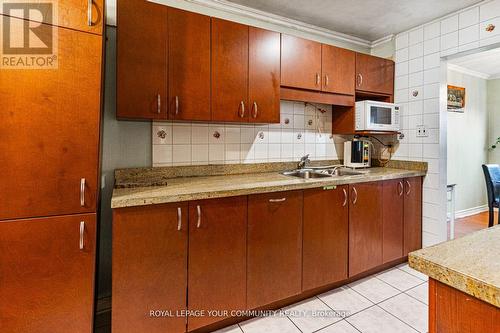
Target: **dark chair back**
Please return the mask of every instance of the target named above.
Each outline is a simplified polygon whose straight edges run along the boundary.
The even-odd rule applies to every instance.
[[[482,165],[483,170],[485,177],[487,190],[488,200],[488,204],[491,208],[491,205],[495,207],[499,207],[500,197],[500,166],[495,164],[490,164],[486,165]]]

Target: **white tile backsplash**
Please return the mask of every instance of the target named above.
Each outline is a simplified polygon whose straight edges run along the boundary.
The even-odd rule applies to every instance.
[[[153,166],[218,164],[223,163],[253,163],[264,162],[293,161],[306,154],[310,154],[312,159],[335,159],[343,157],[336,152],[342,153],[342,145],[343,139],[339,137],[339,147],[335,146],[332,133],[332,110],[330,105],[317,105],[318,109],[312,105],[301,102],[281,101],[281,124],[251,124],[182,122],[159,121],[152,124],[153,160]]]

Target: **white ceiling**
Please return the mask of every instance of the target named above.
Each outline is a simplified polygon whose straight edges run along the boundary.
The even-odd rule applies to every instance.
[[[487,79],[500,78],[500,48],[490,50],[465,56],[460,58],[449,60],[448,62],[449,66],[451,63],[450,69],[460,70],[461,69],[469,72],[470,74],[482,77]]]
[[[473,0],[347,0],[228,0],[228,1],[286,17],[331,30],[372,41],[409,29],[458,10],[482,1]]]

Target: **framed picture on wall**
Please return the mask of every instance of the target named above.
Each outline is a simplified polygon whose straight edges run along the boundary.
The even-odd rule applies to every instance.
[[[465,88],[456,86],[448,85],[447,104],[447,108],[449,112],[458,112],[463,113],[465,109],[465,103],[466,97]]]

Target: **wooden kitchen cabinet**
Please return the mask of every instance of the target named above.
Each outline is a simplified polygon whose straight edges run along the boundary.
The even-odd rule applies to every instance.
[[[417,250],[422,248],[422,177],[413,177],[404,179],[404,245],[403,254],[406,256],[409,252]]]
[[[139,207],[132,207],[113,210],[112,288],[112,333],[133,332],[170,332],[175,333],[186,332],[186,318],[179,314],[186,309],[187,287],[188,224],[188,203],[173,203]],[[150,312],[155,310],[171,311],[172,316],[150,316]]]
[[[246,310],[246,300],[247,212],[247,196],[189,202],[189,241],[188,284],[188,310],[193,311],[217,311]],[[188,317],[188,330],[190,331],[224,319],[224,316],[208,316],[196,317]]]
[[[43,0],[30,0],[29,2],[31,11],[30,20],[36,22],[40,22],[74,30],[92,33],[101,35],[103,31],[105,16],[103,0],[82,1],[80,0],[69,0],[50,2]],[[24,5],[27,2],[14,2],[11,4],[2,2],[3,6],[0,6],[0,14],[2,14],[18,18],[24,19]],[[56,19],[52,18],[54,14],[58,14]],[[91,4],[91,14],[89,11],[89,4]],[[7,8],[12,6],[11,11]]]
[[[117,5],[117,107],[116,114],[117,118],[130,119],[167,119],[168,104],[167,97],[167,22],[167,7],[162,5],[142,0],[120,0]]]
[[[250,195],[248,199],[247,278],[247,307],[251,309],[263,306],[271,303],[301,293],[302,274],[302,215],[303,191],[289,191],[284,192]]]
[[[210,121],[211,117],[210,100],[210,56],[211,26],[210,17],[195,13],[168,7],[168,77],[169,119],[176,120]]]
[[[280,33],[253,27],[249,27],[249,59],[248,82],[248,103],[249,113],[248,118],[250,122],[261,123],[280,123]]]
[[[336,47],[329,45],[323,44],[321,45],[322,53],[322,77],[321,90],[324,92],[336,93],[340,94],[353,95],[355,94],[355,78],[353,74],[355,73],[356,57],[355,52],[345,49]]]
[[[322,44],[317,42],[283,34],[281,36],[281,85],[287,87],[315,90],[321,90],[321,54]]]
[[[58,30],[58,70],[23,69],[19,70],[1,69],[0,94],[2,120],[0,124],[0,144],[2,172],[0,174],[0,201],[2,205],[0,212],[0,220],[32,217],[94,212],[96,208],[99,172],[99,137],[101,100],[102,36],[62,28]],[[11,18],[21,24],[22,20]]]
[[[394,261],[403,257],[404,217],[404,179],[387,180],[383,182],[383,263]]]
[[[383,186],[381,182],[369,182],[349,185],[350,194],[349,211],[349,277],[351,277],[375,267],[381,265],[383,261],[382,255],[383,227],[382,211],[383,207]]]
[[[392,95],[394,94],[394,70],[395,66],[392,60],[377,57],[365,54],[356,53],[356,90],[359,91],[379,94]]]
[[[346,279],[348,275],[348,231],[349,225],[348,218],[349,214],[348,197],[348,185],[304,190],[303,227],[303,249],[302,290],[309,290]]]
[[[4,221],[0,222],[0,319],[2,332],[45,333],[91,332],[93,325],[93,309],[96,242],[96,214],[85,214],[54,217]]]
[[[248,68],[249,30],[248,26],[216,18],[212,18],[212,116],[212,120],[217,121],[238,121],[245,122],[248,118]]]

